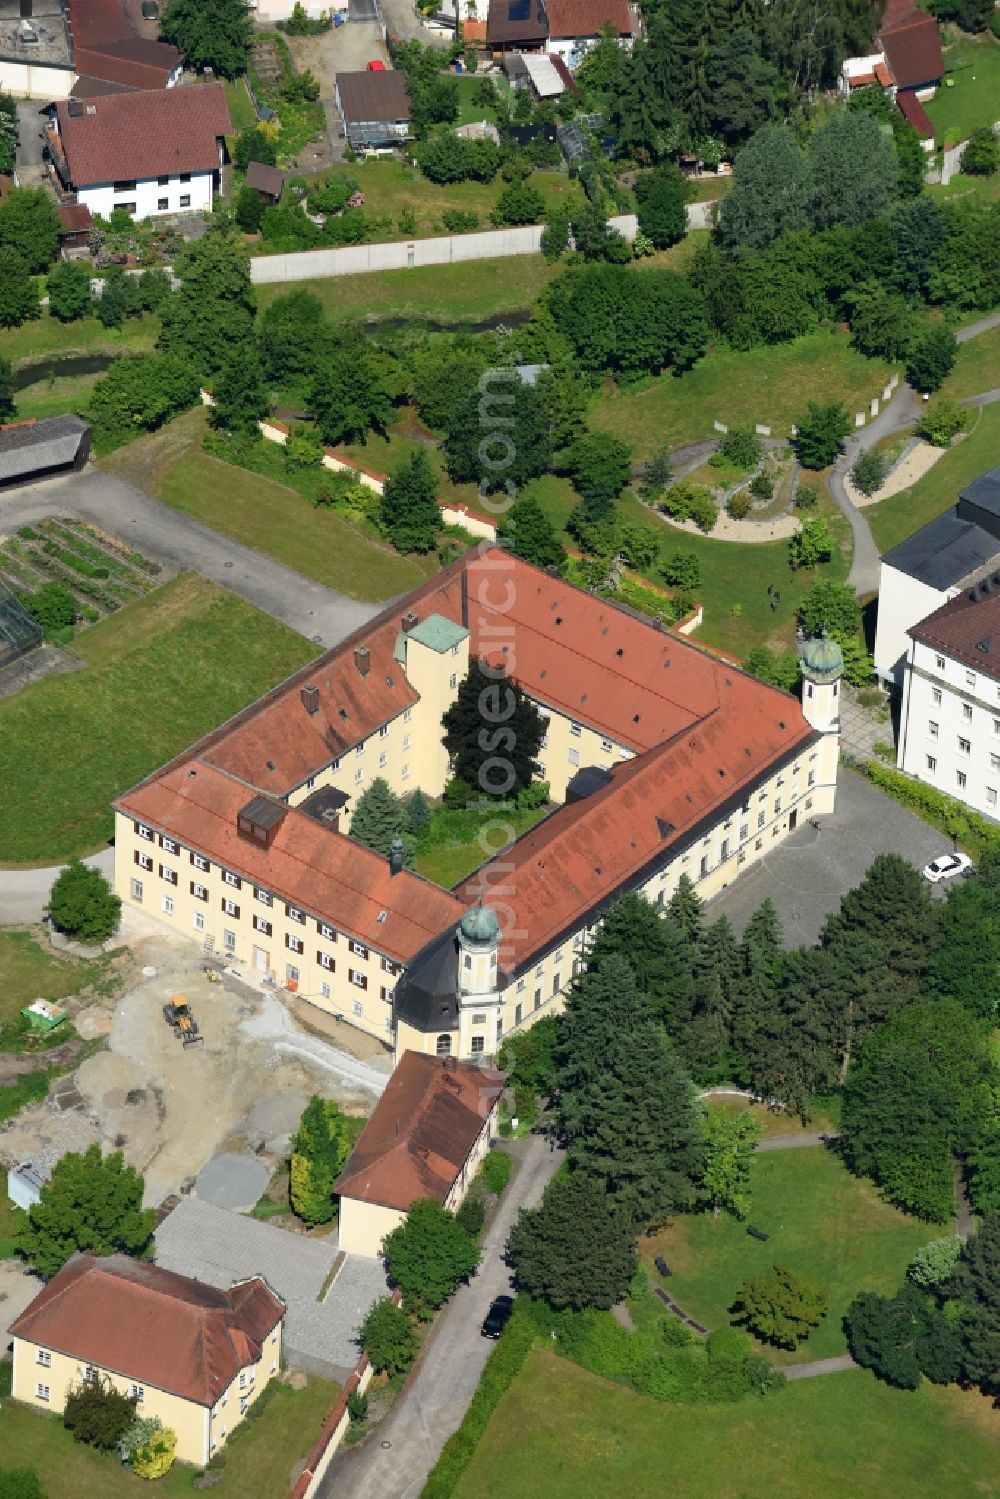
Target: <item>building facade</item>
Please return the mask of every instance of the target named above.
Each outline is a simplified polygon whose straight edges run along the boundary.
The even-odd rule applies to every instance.
[[[157,1418],[177,1435],[176,1456],[182,1461],[203,1467],[242,1420],[280,1366],[283,1303],[257,1275],[224,1292],[122,1254],[101,1258],[77,1254],[62,1268],[11,1326],[13,1341],[13,1397],[40,1410],[61,1412],[71,1389],[86,1381],[106,1380],[117,1390],[136,1399],[138,1415]]]
[[[502,1038],[558,1007],[605,907],[630,888],[663,906],[685,873],[705,898],[728,885],[806,818],[833,811],[838,760],[837,683],[805,682],[802,704],[636,616],[486,545],[401,601],[116,801],[116,890],[124,901],[246,971],[285,987],[404,1051],[486,1060]],[[440,723],[474,657],[517,681],[548,722],[539,762],[555,809],[519,840],[502,811],[483,825],[481,867],[450,892],[345,837],[356,800],[377,775],[403,796],[416,788],[438,797],[450,773]],[[469,945],[462,918],[481,905],[496,917],[497,940],[484,952]]]

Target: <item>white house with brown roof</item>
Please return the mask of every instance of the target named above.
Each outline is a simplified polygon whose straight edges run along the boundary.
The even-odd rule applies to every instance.
[[[639,32],[638,8],[629,4],[629,0],[545,0],[549,31],[546,51],[557,56],[572,70],[578,68],[599,39],[602,32],[609,27],[617,34],[621,46],[630,49],[635,35]]]
[[[116,1389],[137,1399],[137,1414],[158,1418],[177,1433],[177,1458],[203,1467],[242,1420],[280,1366],[282,1322],[286,1306],[258,1274],[223,1291],[128,1256],[95,1257],[78,1253],[60,1270],[13,1323],[13,1397],[43,1411],[62,1412],[69,1390],[86,1380],[106,1378]]]
[[[805,692],[801,702],[645,620],[491,546],[454,563],[115,801],[115,886],[125,905],[210,948],[252,975],[288,986],[311,1003],[394,1045],[398,1057],[408,1050],[486,1060],[504,1037],[559,1009],[604,908],[627,889],[663,905],[686,874],[706,899],[747,871],[805,818],[833,811],[838,763],[837,717]],[[505,820],[492,823],[481,869],[448,891],[347,838],[355,801],[377,776],[403,796],[418,788],[439,797],[449,774],[440,724],[475,656],[510,672],[547,722],[538,761],[555,810],[508,848]],[[499,936],[483,953],[463,947],[462,920],[482,900],[498,916]]]
[[[453,1212],[461,1205],[495,1134],[498,1106],[504,1083],[502,1075],[471,1064],[407,1051],[402,1057],[334,1187],[340,1198],[339,1247],[342,1251],[377,1256],[385,1236],[403,1221],[413,1201],[432,1197]]]
[[[223,86],[217,83],[198,87],[126,92],[85,99],[72,98],[57,105],[47,139],[49,153],[64,187],[94,214],[108,217],[116,209],[123,209],[138,220],[171,213],[210,211],[225,157],[224,137],[233,131]]]

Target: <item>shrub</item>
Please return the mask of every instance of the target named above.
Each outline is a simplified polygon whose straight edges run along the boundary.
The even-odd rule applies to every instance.
[[[752,502],[749,492],[745,489],[741,489],[730,496],[726,506],[727,511],[730,517],[735,520],[742,520],[748,516],[752,508]]]
[[[682,480],[668,488],[659,505],[661,510],[679,520],[690,519],[705,533],[712,530],[718,518],[718,510],[707,488]]]
[[[509,1182],[513,1167],[513,1160],[509,1155],[503,1152],[492,1150],[485,1157],[481,1170],[483,1182],[490,1191],[498,1195],[504,1191]]]
[[[472,211],[449,209],[442,214],[442,222],[444,227],[449,233],[460,234],[469,233],[479,229],[479,215]]]
[[[412,1363],[417,1351],[417,1344],[412,1322],[406,1312],[386,1296],[373,1304],[359,1330],[359,1340],[376,1371],[394,1375],[405,1371]]]
[[[480,1197],[467,1196],[456,1213],[456,1219],[467,1234],[472,1238],[478,1238],[483,1228],[485,1221],[485,1207]]]
[[[818,495],[816,490],[810,486],[800,484],[797,488],[795,496],[795,508],[802,510],[811,510],[816,508],[818,504]]]
[[[177,1434],[170,1428],[165,1428],[154,1433],[144,1445],[135,1451],[132,1460],[132,1468],[137,1476],[150,1480],[162,1477],[171,1467],[176,1456]]]
[[[957,435],[965,429],[967,419],[965,414],[955,401],[945,397],[940,397],[926,406],[917,427],[918,436],[938,447],[947,447]]]
[[[359,1390],[355,1390],[347,1399],[347,1412],[352,1423],[357,1424],[363,1423],[367,1419],[369,1401],[367,1394]]]
[[[973,131],[962,154],[960,162],[960,170],[967,174],[989,176],[994,175],[1000,167],[1000,141],[991,125]]]
[[[762,471],[752,479],[749,486],[751,494],[757,499],[770,500],[773,496],[775,486],[773,476]]]
[[[96,1380],[84,1382],[70,1389],[67,1395],[63,1415],[63,1423],[76,1441],[107,1451],[115,1449],[135,1417],[136,1400],[119,1393],[103,1375]]]
[[[702,578],[701,562],[697,554],[683,551],[673,551],[664,554],[660,563],[660,572],[668,585],[694,591],[701,586]]]
[[[755,432],[749,427],[734,427],[721,438],[718,449],[718,456],[734,466],[743,469],[753,469],[761,459],[763,452],[763,444]]]

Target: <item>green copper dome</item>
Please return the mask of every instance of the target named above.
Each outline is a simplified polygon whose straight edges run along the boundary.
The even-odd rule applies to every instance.
[[[844,668],[842,652],[838,643],[829,637],[825,630],[820,637],[810,639],[805,646],[802,658],[802,671],[811,678],[823,681],[832,681],[841,676]]]
[[[478,905],[471,908],[463,915],[458,928],[460,938],[468,945],[484,948],[494,946],[499,941],[499,924],[495,914],[491,908],[482,905]]]

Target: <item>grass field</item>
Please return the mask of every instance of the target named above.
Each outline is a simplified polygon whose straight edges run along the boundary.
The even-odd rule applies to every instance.
[[[45,678],[0,703],[0,779],[5,787],[0,807],[0,851],[7,862],[51,862],[97,848],[112,831],[111,799],[209,729],[219,723],[316,654],[310,642],[221,588],[194,574],[185,574],[86,631],[73,646],[87,669]]]
[[[716,1095],[705,1100],[714,1111],[730,1115],[734,1115],[748,1109],[763,1131],[763,1138],[778,1136],[793,1136],[802,1133],[835,1129],[839,1121],[840,1105],[839,1095],[812,1100],[812,1111],[808,1122],[803,1125],[797,1115],[782,1110],[769,1108],[760,1103],[748,1103],[746,1099]]]
[[[1000,43],[987,31],[980,36],[965,35],[944,50],[945,79],[924,107],[935,129],[936,143],[956,143],[966,138],[977,128],[991,125],[1000,118]],[[946,86],[949,79],[953,81],[953,87]]]
[[[234,80],[222,79],[234,131],[239,132],[252,128],[256,123],[256,114],[248,92],[245,79],[241,77]]]
[[[865,512],[878,548],[884,553],[957,502],[960,489],[980,473],[996,464],[1000,434],[1000,404],[983,408],[974,416],[974,425],[966,437],[946,453],[924,477],[908,489],[871,507]]]
[[[110,956],[102,955],[92,961],[46,951],[29,931],[5,928],[0,931],[0,1029],[14,1021],[23,1007],[38,998],[60,1001],[94,985],[101,993],[114,992],[116,986]]]
[[[95,384],[101,376],[96,374],[56,377],[46,377],[18,391],[15,396],[18,418],[32,417],[38,419],[68,412],[81,411],[86,407]]]
[[[304,1457],[337,1393],[335,1384],[311,1376],[305,1389],[298,1391],[276,1384],[261,1399],[267,1403],[238,1430],[224,1448],[225,1464],[211,1493],[221,1499],[263,1499],[287,1494],[296,1463]],[[0,1414],[0,1450],[19,1466],[35,1468],[45,1493],[52,1499],[136,1499],[149,1491],[148,1482],[125,1470],[116,1458],[74,1441],[57,1416],[41,1414],[5,1399]],[[192,1468],[178,1465],[156,1483],[156,1493],[173,1498],[192,1494]]]
[[[721,349],[706,355],[690,370],[679,376],[665,375],[629,388],[606,385],[591,414],[592,424],[629,442],[641,460],[663,446],[677,447],[712,435],[715,419],[731,425],[759,423],[771,426],[774,436],[785,436],[811,400],[842,401],[851,413],[861,409],[886,383],[891,368],[882,362],[865,359],[851,347],[845,333],[817,332],[789,343],[741,352]]]
[[[683,1216],[639,1246],[643,1261],[657,1282],[652,1258],[662,1253],[673,1271],[669,1289],[675,1300],[698,1321],[713,1329],[729,1324],[728,1310],[746,1275],[762,1273],[778,1262],[810,1277],[827,1290],[829,1300],[826,1318],[794,1353],[765,1349],[773,1362],[801,1362],[846,1352],[846,1341],[841,1324],[848,1305],[862,1289],[888,1293],[897,1287],[913,1254],[921,1244],[941,1235],[942,1229],[905,1216],[883,1201],[870,1183],[851,1176],[835,1154],[820,1145],[788,1150],[758,1153],[753,1160],[751,1221],[771,1236],[766,1244],[749,1238],[745,1224],[723,1213],[714,1221],[709,1213]]]
[[[56,355],[143,352],[153,347],[159,328],[159,319],[150,314],[127,320],[120,330],[107,329],[94,317],[86,317],[73,322],[63,323],[45,313],[38,319],[29,321],[17,328],[0,330],[0,355],[16,365],[27,362],[43,362],[44,355]]]
[[[892,1389],[860,1369],[795,1383],[765,1400],[715,1406],[666,1405],[595,1377],[544,1348],[536,1348],[495,1412],[471,1464],[457,1486],[455,1499],[578,1499],[585,1495],[620,1495],[624,1499],[856,1499],[943,1499],[983,1499],[1000,1494],[1000,1416],[979,1393],[925,1384],[916,1393]]]
[[[942,387],[941,394],[959,400],[1000,388],[1000,326],[959,345],[956,365]]]
[[[477,838],[466,841],[450,843],[441,839],[425,853],[418,854],[415,863],[418,872],[443,887],[450,889],[490,857]],[[506,817],[518,838],[552,809],[547,807],[523,812],[513,812]]]

